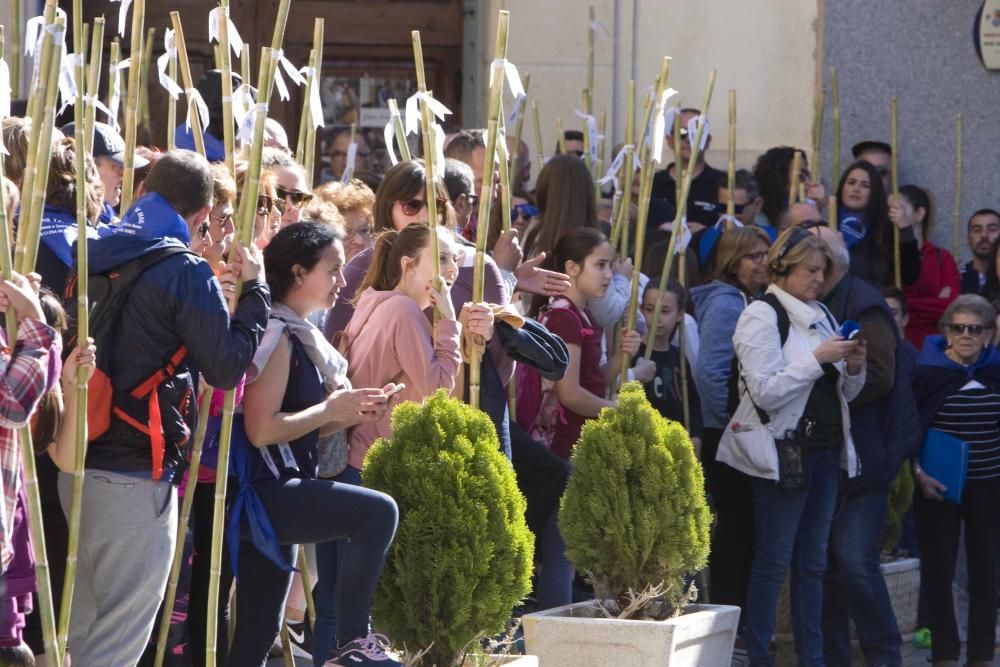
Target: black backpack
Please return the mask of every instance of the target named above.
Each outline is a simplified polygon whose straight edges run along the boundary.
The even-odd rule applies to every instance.
[[[727,413],[730,418],[735,414],[740,402],[740,366],[738,356],[734,353],[731,364],[730,372],[727,383]],[[766,303],[775,311],[777,318],[777,324],[781,346],[783,347],[787,340],[789,334],[790,324],[788,313],[775,295],[771,293],[766,293],[757,300]],[[769,418],[758,409],[758,413],[763,423],[768,423]]]

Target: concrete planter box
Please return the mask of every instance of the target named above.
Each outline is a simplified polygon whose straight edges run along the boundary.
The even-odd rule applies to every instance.
[[[514,655],[509,656],[484,656],[480,658],[467,658],[463,663],[463,667],[539,667],[539,661],[537,657],[532,655],[526,655],[522,656]]]
[[[526,615],[522,619],[527,652],[537,656],[542,667],[605,667],[609,665],[626,665],[632,667],[730,667],[740,612],[739,607],[689,604],[681,616],[663,621],[607,619],[591,600]]]

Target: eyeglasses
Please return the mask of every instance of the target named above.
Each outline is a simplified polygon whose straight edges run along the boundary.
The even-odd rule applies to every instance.
[[[346,159],[348,152],[337,150],[330,152],[330,157],[334,159]],[[356,154],[357,158],[358,157],[366,158],[372,155],[372,151],[362,151],[359,149]]]
[[[540,212],[538,208],[529,204],[525,203],[523,204],[518,204],[512,207],[512,211],[515,220],[520,218],[529,219],[538,215]]]
[[[479,196],[469,193],[465,193],[463,196],[466,198],[467,204],[471,207],[475,207],[479,200]]]
[[[369,225],[369,226],[360,227],[355,229],[348,229],[346,236],[348,238],[357,237],[363,240],[370,239],[374,233],[373,227]]]
[[[418,199],[410,199],[408,200],[398,200],[397,202],[400,206],[403,213],[407,216],[415,216],[419,214],[426,205],[426,201]],[[437,207],[439,211],[444,209],[448,200],[445,198],[437,198],[436,201]]]
[[[279,214],[283,214],[285,210],[285,203],[284,199],[276,199],[266,195],[259,195],[257,203],[257,215],[267,215],[276,210]]]
[[[768,252],[766,251],[759,251],[757,252],[750,253],[743,255],[743,257],[751,260],[755,264],[759,264],[763,263],[767,256]]]
[[[294,190],[288,190],[279,186],[275,189],[279,199],[286,201],[296,208],[301,208],[309,204],[314,197],[313,193]]]
[[[977,324],[969,324],[945,323],[943,326],[949,331],[957,335],[961,335],[967,332],[973,336],[979,336],[985,331],[993,328],[992,326]]]
[[[216,222],[222,227],[224,227],[233,220],[233,215],[234,214],[230,213],[226,215],[222,215],[218,216],[210,213],[210,220]]]

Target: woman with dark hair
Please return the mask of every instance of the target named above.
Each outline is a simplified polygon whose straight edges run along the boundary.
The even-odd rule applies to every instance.
[[[825,189],[820,182],[813,182],[807,159],[804,151],[789,146],[781,146],[770,149],[758,157],[753,169],[753,176],[757,182],[759,195],[763,200],[761,212],[766,216],[771,226],[777,226],[779,216],[788,206],[791,175],[791,170],[796,152],[800,153],[800,167],[799,182],[805,185],[807,197],[813,200],[820,209],[826,205]]]
[[[915,284],[920,277],[921,267],[921,256],[912,220],[900,215],[896,223],[890,222],[887,198],[878,170],[868,162],[861,159],[848,166],[841,177],[837,191],[838,213],[838,227],[850,252],[851,272],[879,288],[893,283],[893,224],[900,228],[900,254],[902,283],[906,286]]]
[[[960,294],[960,281],[958,267],[950,252],[934,245],[929,239],[933,226],[935,209],[929,192],[915,185],[905,185],[899,188],[900,200],[889,207],[889,218],[895,224],[902,224],[912,229],[919,245],[922,264],[919,279],[903,291],[911,312],[904,336],[919,350],[923,348],[924,337],[939,332],[939,321],[946,308]]]
[[[383,388],[352,389],[347,377],[347,362],[306,318],[311,312],[331,307],[343,285],[344,253],[341,234],[328,224],[304,222],[281,229],[264,251],[265,270],[273,301],[268,327],[248,373],[242,420],[250,447],[234,447],[234,466],[239,472],[240,486],[231,526],[241,523],[240,538],[232,536],[229,549],[238,551],[238,588],[236,629],[227,665],[262,665],[280,627],[282,610],[292,577],[296,545],[350,538],[343,558],[344,577],[335,601],[323,600],[338,609],[338,635],[341,641],[333,649],[338,663],[392,667],[400,664],[385,655],[378,638],[370,633],[369,616],[373,593],[396,528],[397,508],[391,497],[368,489],[318,478],[321,437],[384,418],[394,401],[385,395],[396,387],[391,382]],[[248,525],[269,522],[275,539],[269,541]]]

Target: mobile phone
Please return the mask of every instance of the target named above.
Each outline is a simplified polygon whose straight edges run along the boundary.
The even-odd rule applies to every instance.
[[[385,396],[387,399],[399,393],[407,387],[404,383],[400,383],[396,384],[394,388],[388,392],[386,392]]]
[[[862,332],[861,324],[853,320],[848,320],[843,322],[840,329],[840,336],[847,340],[853,340],[859,336]]]

